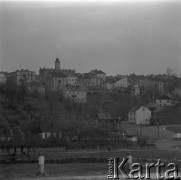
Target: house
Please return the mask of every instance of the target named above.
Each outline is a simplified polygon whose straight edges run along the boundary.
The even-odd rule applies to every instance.
[[[25,135],[21,128],[19,127],[13,127],[11,128],[13,135],[13,137],[16,138],[24,138],[25,136]]]
[[[106,78],[106,73],[101,70],[94,69],[96,70],[91,70],[89,73],[92,75],[97,77],[103,80],[103,82]]]
[[[133,107],[133,108],[129,110],[128,115],[128,122],[135,123],[137,125],[141,124],[144,125],[149,125],[150,123],[151,116],[151,112],[147,107],[143,106],[137,106]]]
[[[0,140],[3,141],[9,141],[15,138],[24,138],[25,136],[25,135],[21,129],[22,128],[16,127],[10,127],[12,128],[8,127],[10,128],[6,127],[1,127],[0,130]]]
[[[39,127],[38,132],[39,130],[38,134],[42,139],[46,139],[52,137],[57,138],[61,138],[62,136],[60,131],[56,130],[52,129],[54,128],[48,127]]]
[[[175,106],[176,105],[176,101],[170,97],[166,95],[164,95],[160,96],[160,97],[156,99],[156,104],[160,106]]]
[[[87,101],[87,93],[85,89],[77,86],[75,87],[66,87],[62,89],[62,93],[65,98],[69,98],[71,100],[75,102],[82,103],[86,103]]]
[[[8,73],[8,80],[14,82],[18,85],[22,85],[20,84],[25,83],[27,84],[33,82],[37,81],[36,80],[36,73],[33,71],[29,71],[27,68],[26,70],[22,69],[21,70],[13,71],[15,72]]]
[[[118,88],[121,87],[128,87],[131,83],[129,78],[127,77],[123,77],[123,78],[116,80],[115,85],[114,83],[114,87]]]
[[[102,123],[114,124],[115,123],[115,119],[112,117],[110,113],[106,112],[100,112],[102,113],[97,113],[96,116],[96,124],[101,124],[99,123],[103,124]]]

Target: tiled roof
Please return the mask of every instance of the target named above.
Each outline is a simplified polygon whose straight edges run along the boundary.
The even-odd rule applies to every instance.
[[[130,112],[134,112],[140,108],[142,106],[138,105],[136,106],[135,106],[128,111]]]

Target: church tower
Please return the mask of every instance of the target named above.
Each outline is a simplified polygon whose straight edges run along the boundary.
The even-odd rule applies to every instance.
[[[56,58],[55,64],[55,68],[56,70],[60,70],[60,62],[59,58]]]

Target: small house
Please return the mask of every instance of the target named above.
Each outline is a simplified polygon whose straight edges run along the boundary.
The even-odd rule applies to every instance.
[[[151,112],[150,109],[146,108],[148,107],[142,106],[137,106],[133,107],[133,108],[129,110],[128,115],[128,122],[134,123],[138,125],[140,124],[145,125],[149,125],[150,123],[151,116]]]
[[[175,100],[170,97],[166,95],[164,95],[160,96],[160,97],[156,99],[156,104],[160,106],[175,106],[176,102],[175,104]]]
[[[97,113],[96,116],[96,120],[97,124],[104,123],[112,124],[115,123],[115,119],[111,116],[111,114],[107,112],[100,112],[102,113]]]
[[[62,136],[60,131],[57,131],[53,129],[50,127],[39,127],[39,134],[38,132],[39,136],[43,139],[46,139],[52,137],[57,138],[61,138]]]

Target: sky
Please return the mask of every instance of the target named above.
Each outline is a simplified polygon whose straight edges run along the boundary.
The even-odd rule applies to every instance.
[[[92,69],[101,69],[109,75],[136,73],[134,74],[160,74],[165,73],[168,67],[174,69],[174,73],[181,74],[181,1],[148,1],[144,0],[135,2],[131,1],[80,1],[42,1],[0,1],[0,71],[5,71],[10,72],[19,69],[28,69],[38,72],[40,67],[54,68],[54,62],[57,56],[61,62],[61,68],[66,69],[74,69],[78,72],[83,73],[88,72]]]

